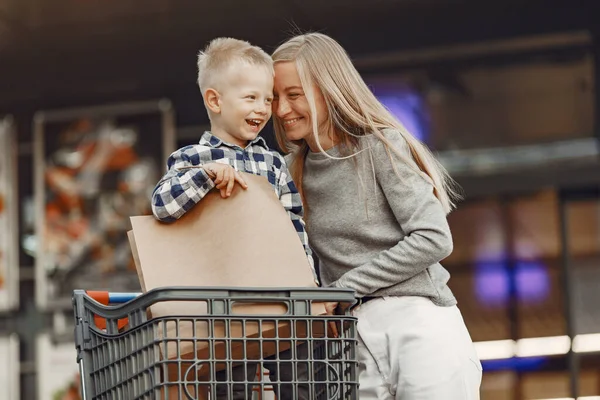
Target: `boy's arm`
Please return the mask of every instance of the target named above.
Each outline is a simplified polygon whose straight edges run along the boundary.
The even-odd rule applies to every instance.
[[[319,281],[314,266],[314,261],[311,250],[309,246],[308,239],[303,218],[303,207],[301,197],[288,169],[284,159],[277,154],[273,156],[276,164],[278,159],[281,163],[281,166],[275,165],[279,168],[280,174],[278,183],[280,187],[280,194],[279,198],[281,203],[290,217],[296,231],[305,250],[316,284],[319,285]]]
[[[205,196],[215,185],[206,172],[202,168],[201,156],[202,150],[197,145],[182,148],[171,154],[167,162],[168,171],[155,187],[152,197],[152,212],[157,219],[163,222],[173,222],[182,216]],[[210,153],[209,148],[206,153]]]

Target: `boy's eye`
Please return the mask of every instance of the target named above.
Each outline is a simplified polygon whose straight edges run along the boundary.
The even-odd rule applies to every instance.
[[[253,100],[257,99],[256,98],[256,96],[252,95],[248,95],[247,98]]]
[[[267,97],[266,102],[270,104],[271,103],[272,103],[274,99],[272,98],[268,98]]]

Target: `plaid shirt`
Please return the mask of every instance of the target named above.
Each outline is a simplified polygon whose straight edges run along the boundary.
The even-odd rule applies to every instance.
[[[173,222],[179,218],[196,204],[211,190],[215,187],[215,183],[200,166],[206,163],[221,163],[231,165],[236,171],[242,171],[266,177],[273,187],[281,203],[289,215],[306,253],[316,281],[318,284],[312,253],[310,249],[303,219],[303,209],[300,196],[288,170],[283,157],[278,153],[269,149],[263,137],[258,137],[252,141],[243,149],[239,146],[227,143],[218,138],[207,131],[202,136],[199,144],[184,147],[171,154],[167,162],[168,172],[158,183],[153,192],[152,199],[152,210],[155,217],[162,222]]]

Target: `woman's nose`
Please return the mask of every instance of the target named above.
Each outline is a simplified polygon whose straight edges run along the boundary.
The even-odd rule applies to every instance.
[[[289,113],[290,112],[290,108],[288,102],[284,99],[280,99],[277,104],[277,108],[276,113],[278,117],[283,117]]]

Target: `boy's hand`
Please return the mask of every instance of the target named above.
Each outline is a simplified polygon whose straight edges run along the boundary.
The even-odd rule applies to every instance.
[[[222,199],[230,196],[236,181],[243,189],[247,189],[247,185],[240,173],[235,170],[234,168],[227,164],[215,163],[207,163],[202,166],[205,171],[214,182],[218,190],[219,188]]]
[[[339,303],[335,302],[325,302],[324,304],[326,311],[327,314],[330,315],[335,315],[336,308],[337,308]]]
[[[334,302],[326,302],[324,304],[326,312],[329,315],[335,315],[336,308],[338,307],[338,303]],[[336,325],[335,321],[329,321],[329,326],[331,334],[332,332],[333,337],[338,338],[339,336],[339,332]]]

